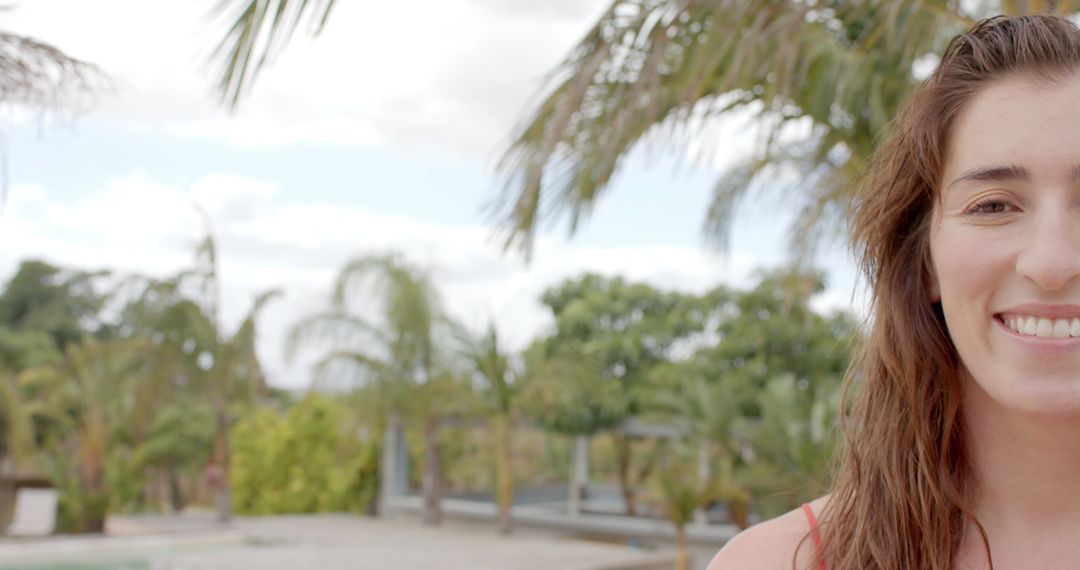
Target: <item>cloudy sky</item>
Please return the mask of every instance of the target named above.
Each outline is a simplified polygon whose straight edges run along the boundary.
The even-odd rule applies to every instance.
[[[72,55],[101,66],[116,86],[77,117],[29,117],[18,109],[6,109],[2,127],[10,190],[0,221],[0,276],[8,277],[22,258],[39,257],[62,265],[167,275],[186,267],[202,231],[192,201],[209,210],[219,242],[225,319],[232,324],[248,309],[254,293],[274,286],[286,289],[286,297],[267,308],[260,332],[260,352],[273,385],[298,388],[311,382],[307,364],[282,360],[283,337],[291,322],[322,305],[335,272],[352,256],[395,249],[431,269],[453,314],[476,328],[494,317],[511,349],[518,348],[551,323],[536,300],[544,288],[586,270],[623,275],[665,287],[699,292],[721,281],[744,287],[756,268],[775,266],[784,260],[782,228],[791,215],[775,207],[746,209],[738,219],[730,249],[722,254],[704,248],[698,227],[716,173],[750,147],[745,124],[722,124],[707,133],[718,154],[705,165],[653,149],[636,153],[583,229],[570,239],[561,224],[542,235],[531,263],[497,248],[483,206],[495,196],[494,163],[511,132],[544,85],[543,80],[606,7],[606,0],[429,0],[417,2],[340,1],[324,34],[313,41],[298,35],[284,56],[262,76],[251,98],[232,116],[215,104],[202,58],[219,29],[206,24],[211,0],[32,0],[0,14],[5,29],[52,43]],[[831,287],[818,302],[821,307],[847,307],[851,302],[855,275],[842,250],[821,256]]]

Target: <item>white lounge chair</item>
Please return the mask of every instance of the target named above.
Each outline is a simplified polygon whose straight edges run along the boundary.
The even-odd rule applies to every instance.
[[[22,488],[17,490],[13,520],[6,532],[9,536],[22,537],[37,537],[51,535],[55,529],[58,499],[58,494],[55,489],[45,488]]]

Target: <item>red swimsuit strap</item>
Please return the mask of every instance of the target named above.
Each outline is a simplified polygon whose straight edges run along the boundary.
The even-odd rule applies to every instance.
[[[802,506],[803,511],[809,523],[811,530],[815,546],[818,552],[821,552],[822,543],[821,536],[818,528],[817,521],[812,509],[808,503],[804,503]],[[820,561],[819,570],[827,570],[827,568],[824,560]]]

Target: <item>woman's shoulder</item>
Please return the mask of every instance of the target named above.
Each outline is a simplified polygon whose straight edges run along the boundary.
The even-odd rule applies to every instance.
[[[724,546],[708,566],[708,570],[744,569],[751,570],[791,570],[793,558],[796,562],[796,568],[807,568],[813,557],[814,542],[812,538],[804,539],[810,530],[809,520],[801,507],[773,519],[753,526],[739,533]],[[811,502],[810,506],[815,516],[819,516],[829,497],[825,496]]]

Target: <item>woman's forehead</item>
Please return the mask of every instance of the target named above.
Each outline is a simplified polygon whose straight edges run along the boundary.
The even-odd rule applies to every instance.
[[[1036,178],[1072,177],[1075,166],[1080,165],[1080,73],[1073,73],[1058,81],[1016,76],[994,82],[984,87],[970,99],[960,112],[952,126],[944,166],[944,184],[946,188],[958,177],[979,169],[1014,168]]]

